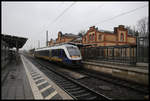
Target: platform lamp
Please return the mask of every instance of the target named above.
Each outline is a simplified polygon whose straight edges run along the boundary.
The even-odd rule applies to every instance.
[[[137,30],[135,33],[136,39],[136,63],[138,60],[138,44],[139,46],[138,42],[138,38],[139,34]]]

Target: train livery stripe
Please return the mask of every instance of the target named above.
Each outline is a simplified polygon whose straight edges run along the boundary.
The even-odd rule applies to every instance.
[[[58,57],[50,57],[46,56],[36,55],[36,57],[42,58],[47,60],[54,61],[60,61],[61,63],[62,59]]]
[[[57,57],[51,57],[50,60],[55,61],[62,61],[62,59]]]

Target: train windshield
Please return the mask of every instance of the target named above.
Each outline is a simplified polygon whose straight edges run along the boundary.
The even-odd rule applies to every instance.
[[[67,47],[68,53],[69,51],[70,56],[80,56],[80,52],[78,48],[74,47]]]

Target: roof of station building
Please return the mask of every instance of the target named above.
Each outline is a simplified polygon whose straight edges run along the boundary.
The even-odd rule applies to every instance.
[[[4,34],[1,34],[1,39],[7,43],[10,49],[11,48],[15,48],[13,47],[18,48],[22,48],[26,42],[27,40],[27,38],[17,36],[13,36]]]

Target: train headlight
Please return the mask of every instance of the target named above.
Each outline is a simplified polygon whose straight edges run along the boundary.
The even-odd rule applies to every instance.
[[[71,58],[79,58],[79,56],[71,56]]]

